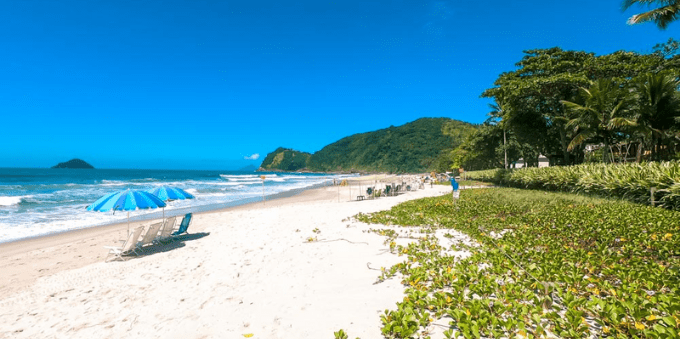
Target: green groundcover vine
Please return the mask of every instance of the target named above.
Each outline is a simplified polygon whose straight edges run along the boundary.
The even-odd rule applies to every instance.
[[[395,310],[386,310],[382,316],[382,334],[388,338],[428,338],[435,323],[442,326],[446,338],[514,337],[613,338],[678,338],[680,322],[679,270],[680,252],[680,212],[642,206],[627,202],[584,197],[571,194],[551,193],[502,188],[463,191],[460,200],[453,204],[449,195],[406,202],[384,212],[356,215],[356,219],[367,223],[389,225],[372,231],[385,236],[391,252],[407,258],[404,262],[383,270],[379,280],[401,279],[406,288],[405,296]],[[418,239],[405,246],[397,245],[396,237],[404,230],[400,227],[408,227]],[[439,240],[450,236],[451,229],[463,232],[473,240],[468,243]],[[452,254],[463,250],[471,252],[470,257],[456,259]]]

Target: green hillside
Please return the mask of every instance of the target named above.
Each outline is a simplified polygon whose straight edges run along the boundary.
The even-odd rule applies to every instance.
[[[311,154],[306,152],[302,152],[290,149],[280,147],[267,155],[260,166],[259,171],[298,171],[306,168]]]
[[[446,118],[423,118],[400,126],[395,126],[371,132],[356,134],[342,139],[327,146],[313,154],[280,148],[267,155],[262,164],[260,170],[272,170],[295,171],[306,169],[317,172],[382,172],[403,173],[426,172],[432,170],[449,170],[451,165],[449,153],[463,141],[477,126],[468,123]]]
[[[309,169],[315,171],[354,171],[377,172],[422,172],[435,169],[448,152],[461,143],[464,139],[475,127],[471,124],[446,118],[422,118],[398,127],[392,126],[385,129],[349,136],[327,146],[312,155],[308,164]]]

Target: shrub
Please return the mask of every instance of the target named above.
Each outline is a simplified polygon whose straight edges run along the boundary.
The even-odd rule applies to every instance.
[[[498,169],[468,172],[466,175],[468,179],[492,182],[502,185],[515,187],[592,194],[614,198],[620,198],[643,204],[651,204],[650,188],[657,187],[655,198],[659,206],[669,209],[680,210],[680,161],[616,164],[606,164],[596,163],[571,166],[536,168],[534,167],[508,170]]]

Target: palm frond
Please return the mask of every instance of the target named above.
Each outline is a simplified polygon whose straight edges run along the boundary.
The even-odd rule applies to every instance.
[[[590,139],[595,136],[594,132],[590,130],[583,130],[583,131],[577,134],[572,140],[568,146],[568,150],[570,151],[587,140]]]
[[[661,7],[653,9],[649,11],[634,15],[628,19],[628,24],[630,25],[653,21],[661,29],[666,29],[669,24],[674,21],[677,20],[680,14],[680,3],[676,0],[625,0],[623,6],[624,10],[629,8],[635,3],[646,5],[659,4]]]
[[[621,127],[632,127],[637,126],[637,122],[633,119],[630,119],[621,117],[617,117],[615,118],[611,118],[609,122],[608,127],[612,128]]]

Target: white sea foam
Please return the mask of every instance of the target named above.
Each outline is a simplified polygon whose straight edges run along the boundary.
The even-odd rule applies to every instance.
[[[8,206],[17,205],[21,203],[23,199],[23,198],[27,198],[31,196],[0,196],[0,206]]]
[[[227,179],[236,180],[250,178],[259,178],[259,175],[232,175],[220,174],[220,177]]]
[[[262,197],[262,181],[259,174],[233,175],[225,174],[218,177],[197,177],[184,180],[168,180],[148,178],[143,179],[103,180],[92,183],[77,183],[24,185],[12,185],[15,196],[0,196],[0,243],[23,238],[117,222],[125,222],[127,213],[121,212],[89,212],[84,209],[99,198],[107,194],[124,188],[139,189],[148,189],[162,185],[181,188],[194,195],[196,199],[179,200],[168,203],[164,215],[172,214],[175,209],[179,214],[186,211],[206,209],[240,200]],[[335,176],[322,176],[282,174],[266,174],[265,187],[265,194],[270,195],[303,188],[322,183]],[[132,211],[130,215],[131,220],[161,218],[162,213],[159,209]],[[32,204],[30,209],[25,210],[6,206],[18,206],[23,203]],[[0,187],[8,192],[8,185]]]

